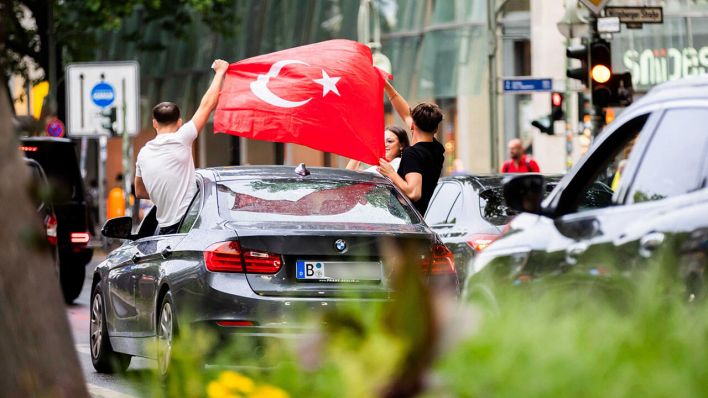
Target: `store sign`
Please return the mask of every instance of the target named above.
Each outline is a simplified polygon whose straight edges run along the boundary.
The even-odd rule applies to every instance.
[[[634,85],[647,87],[688,76],[704,74],[708,71],[708,45],[700,48],[673,48],[647,49],[642,51],[632,50],[625,51],[623,55],[623,64],[632,74]]]

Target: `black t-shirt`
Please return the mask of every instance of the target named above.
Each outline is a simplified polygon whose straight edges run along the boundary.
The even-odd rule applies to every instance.
[[[398,174],[405,180],[406,174],[413,172],[420,173],[422,177],[422,191],[420,199],[413,204],[423,216],[424,215],[441,173],[444,160],[444,147],[434,138],[432,142],[419,142],[412,146],[404,150],[398,170]]]

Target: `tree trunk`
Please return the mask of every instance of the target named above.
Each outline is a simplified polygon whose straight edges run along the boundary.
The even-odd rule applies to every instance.
[[[2,258],[0,265],[0,395],[7,397],[88,397],[84,380],[75,349],[57,276],[48,253],[35,248],[33,244],[44,238],[39,227],[36,211],[30,203],[26,186],[30,174],[21,160],[15,136],[12,132],[11,111],[5,85],[0,85],[0,202],[2,206],[2,222],[0,226],[0,251]]]

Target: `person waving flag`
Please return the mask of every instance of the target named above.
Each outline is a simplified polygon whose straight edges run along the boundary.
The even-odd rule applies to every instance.
[[[366,45],[351,40],[331,40],[246,59],[229,65],[214,117],[214,131],[259,140],[300,144],[318,150],[334,153],[370,164],[376,164],[385,153],[381,132],[384,131],[383,98],[384,79],[391,77],[373,65],[371,51]]]

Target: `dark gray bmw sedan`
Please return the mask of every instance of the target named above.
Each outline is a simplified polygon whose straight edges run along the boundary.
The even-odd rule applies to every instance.
[[[289,166],[250,166],[197,170],[198,190],[175,235],[154,235],[157,228],[154,208],[147,214],[135,234],[128,216],[109,220],[103,228],[104,235],[126,241],[97,266],[92,283],[90,341],[93,365],[98,372],[111,372],[126,369],[132,356],[157,357],[160,373],[166,373],[169,365],[173,336],[187,324],[207,325],[222,334],[236,333],[247,336],[292,337],[302,334],[304,325],[293,315],[320,311],[348,300],[387,300],[391,294],[390,274],[394,267],[411,267],[412,272],[421,270],[430,283],[456,284],[454,258],[410,203],[388,180],[372,174],[318,167],[298,174]]]

